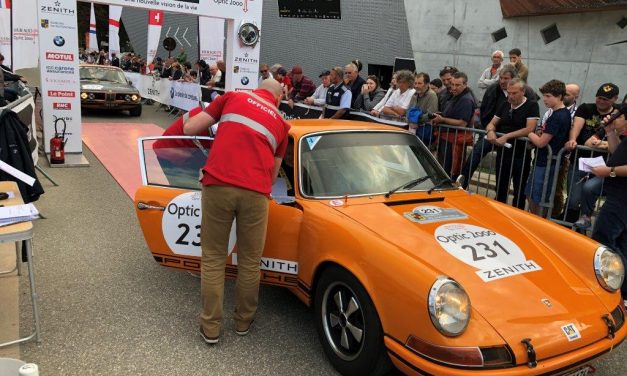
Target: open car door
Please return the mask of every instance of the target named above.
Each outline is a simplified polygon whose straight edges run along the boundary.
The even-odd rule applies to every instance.
[[[163,136],[137,139],[143,184],[136,193],[134,202],[138,219],[148,246],[155,260],[164,266],[192,271],[200,272],[201,246],[200,242],[201,220],[201,185],[199,181],[201,170],[211,149],[212,138],[187,136]],[[298,266],[297,261],[297,245],[302,213],[299,209],[292,207],[293,200],[282,200],[283,205],[272,199],[270,204],[267,236],[261,264],[261,282],[289,287],[296,287],[297,283]],[[227,259],[226,276],[233,278],[237,273],[236,220],[231,229]]]

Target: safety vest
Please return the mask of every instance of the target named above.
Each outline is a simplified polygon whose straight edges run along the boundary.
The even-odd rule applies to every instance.
[[[330,86],[327,92],[325,104],[326,104],[324,116],[326,118],[330,118],[336,113],[339,108],[341,102],[341,98],[344,93],[349,90],[343,82],[338,86]],[[348,108],[343,117],[346,118],[349,114],[349,110]],[[333,106],[330,109],[329,106]]]

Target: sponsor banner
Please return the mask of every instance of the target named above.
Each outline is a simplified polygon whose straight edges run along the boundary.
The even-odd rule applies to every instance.
[[[55,124],[59,132],[66,128],[66,138],[65,151],[69,153],[82,153],[80,99],[78,94],[80,90],[80,84],[78,64],[78,43],[76,1],[70,0],[39,0],[38,17],[41,21],[39,39],[39,48],[43,115],[45,152],[50,153],[49,139],[55,135]]]
[[[195,107],[199,107],[201,93],[200,86],[197,84],[174,81],[170,90],[170,105],[188,111]]]
[[[228,91],[252,90],[257,88],[258,84],[260,57],[260,42],[252,46],[247,46],[242,43],[239,38],[239,31],[241,26],[247,23],[255,23],[246,19],[236,19],[227,21],[227,31],[229,38],[227,45],[227,54],[232,60],[226,62],[227,67],[232,70],[227,72],[227,76],[225,82],[225,89]]]
[[[164,18],[164,13],[161,11],[154,11],[150,10],[148,14],[148,21],[147,48],[146,60],[147,64],[152,63],[157,53],[157,50],[159,46],[161,31]]]
[[[225,36],[224,31],[225,22],[223,19],[219,19],[204,17],[199,17],[199,33],[200,55],[200,59],[205,61],[209,64],[215,64],[217,60],[224,60],[224,40]]]
[[[39,22],[37,8],[37,0],[19,0],[19,6],[12,8],[12,25],[13,55],[17,57],[13,61],[12,67],[14,71],[20,69],[37,67],[39,59],[39,32],[38,28]],[[46,18],[41,20],[42,27],[50,25]]]
[[[163,104],[176,107],[187,111],[199,105],[201,92],[200,85],[192,83],[173,81],[166,79],[160,79],[150,75],[142,75],[137,73],[125,72],[126,76],[140,92],[141,96],[144,98],[150,99]]]
[[[93,2],[128,7],[137,7],[141,8],[206,16],[231,19],[247,17],[261,20],[263,0],[92,0]]]
[[[10,67],[12,65],[11,44],[11,8],[0,8],[0,53],[5,57],[4,64],[5,65]]]
[[[96,23],[94,5],[93,3],[91,4],[90,17],[89,31],[88,48],[90,50],[99,50],[97,38]]]
[[[109,60],[111,60],[112,52],[119,56],[120,52],[120,42],[119,35],[120,19],[122,11],[122,7],[110,5],[109,8]]]

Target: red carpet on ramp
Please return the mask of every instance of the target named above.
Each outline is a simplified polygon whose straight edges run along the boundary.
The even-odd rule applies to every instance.
[[[134,199],[136,190],[142,185],[137,144],[137,139],[143,137],[160,136],[165,130],[154,124],[112,123],[83,123],[82,133],[83,143],[91,150],[131,199]]]

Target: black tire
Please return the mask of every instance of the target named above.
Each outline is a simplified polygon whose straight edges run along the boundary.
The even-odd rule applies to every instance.
[[[129,111],[130,115],[136,117],[137,117],[141,116],[142,112],[142,105],[140,104],[134,108],[130,110]]]
[[[320,340],[326,355],[336,370],[346,376],[362,376],[366,375],[377,376],[388,374],[393,368],[383,341],[383,331],[375,307],[366,291],[357,279],[347,271],[337,266],[332,266],[323,271],[315,291],[315,320]]]

